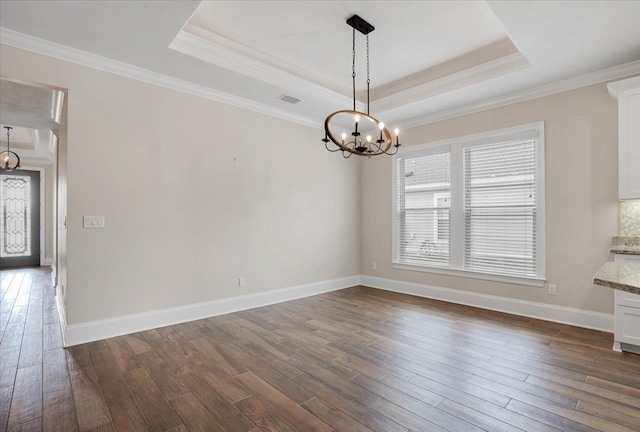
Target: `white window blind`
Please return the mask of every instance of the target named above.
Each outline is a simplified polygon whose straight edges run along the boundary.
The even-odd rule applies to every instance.
[[[464,209],[465,235],[464,264],[467,269],[500,274],[536,276],[536,218],[536,158],[535,139],[516,142],[468,147],[464,149]]]
[[[398,220],[399,257],[402,262],[413,264],[426,264],[436,266],[448,266],[450,253],[449,242],[450,184],[450,156],[448,152],[444,152],[413,158],[399,159],[397,172],[399,189],[397,196],[399,200],[397,204],[399,209]]]
[[[544,185],[544,127],[542,123],[528,125],[402,149],[396,157],[394,168],[394,266],[398,268],[464,276],[541,286],[544,282],[545,256]]]

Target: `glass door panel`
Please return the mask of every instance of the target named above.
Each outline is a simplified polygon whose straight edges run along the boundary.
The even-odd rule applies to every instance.
[[[24,266],[40,266],[40,211],[39,207],[40,189],[40,175],[39,171],[16,170],[9,172],[0,172],[0,268]]]

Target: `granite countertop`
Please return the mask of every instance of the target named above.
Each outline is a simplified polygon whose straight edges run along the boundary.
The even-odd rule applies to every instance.
[[[636,294],[640,294],[640,263],[627,263],[606,262],[594,276],[594,284],[625,291]]]
[[[610,251],[612,253],[621,254],[640,255],[640,237],[614,237]]]

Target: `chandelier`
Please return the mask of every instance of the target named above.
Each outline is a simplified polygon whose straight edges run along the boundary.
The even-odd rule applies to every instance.
[[[7,131],[7,150],[0,152],[0,160],[3,162],[0,166],[0,171],[12,171],[20,168],[20,159],[18,155],[14,152],[10,150],[10,132],[13,128],[9,126],[4,127]],[[12,161],[14,158],[15,162]]]
[[[396,154],[400,146],[399,139],[399,128],[394,129],[395,139],[395,144],[389,131],[383,122],[370,115],[369,108],[370,79],[369,74],[369,33],[375,29],[372,25],[357,15],[353,15],[345,22],[353,28],[352,33],[352,68],[353,110],[340,110],[329,114],[324,123],[325,136],[322,140],[327,150],[333,152],[342,151],[343,157],[348,158],[353,154],[370,157],[384,154],[391,155]],[[361,112],[356,109],[356,100],[355,83],[356,79],[355,64],[355,46],[356,30],[366,36],[367,76],[367,113]],[[354,126],[353,131],[348,135],[344,128],[337,125],[331,125],[341,116],[352,117]],[[341,139],[337,139],[334,132],[341,129],[344,131],[340,134]],[[334,149],[329,148],[329,141],[338,147]],[[365,120],[372,124],[361,125],[361,120]],[[368,134],[363,137],[363,131]],[[352,119],[348,119],[349,124]]]

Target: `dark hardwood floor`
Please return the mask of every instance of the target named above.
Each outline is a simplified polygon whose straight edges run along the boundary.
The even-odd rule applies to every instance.
[[[289,431],[553,431],[640,431],[640,356],[611,352],[612,338],[610,334],[361,287],[63,349],[57,313],[48,271],[32,269],[2,271],[0,277],[0,430],[21,431]]]

